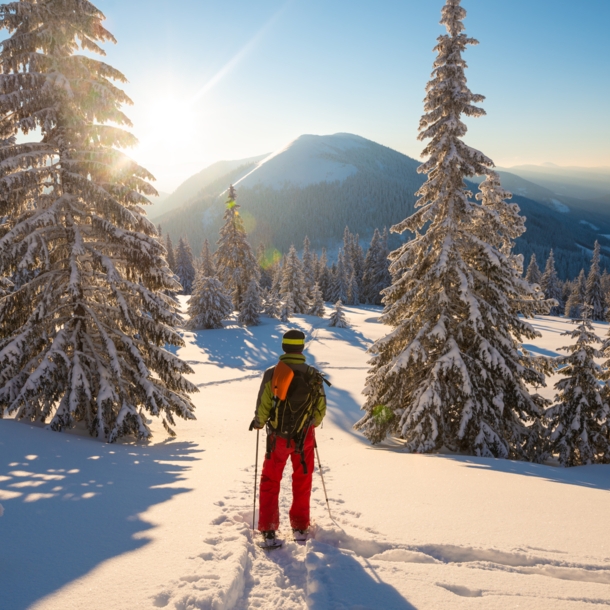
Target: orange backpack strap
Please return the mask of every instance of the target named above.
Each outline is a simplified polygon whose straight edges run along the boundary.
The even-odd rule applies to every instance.
[[[294,370],[282,361],[280,361],[275,368],[271,383],[271,387],[274,397],[282,401],[286,399],[287,393],[291,382],[294,376]]]

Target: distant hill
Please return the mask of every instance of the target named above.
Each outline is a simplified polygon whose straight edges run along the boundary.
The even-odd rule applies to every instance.
[[[558,197],[564,196],[584,200],[595,199],[610,192],[610,167],[595,167],[591,168],[577,167],[563,167],[551,164],[539,165],[522,165],[502,169],[538,184],[551,190]]]
[[[167,195],[152,207],[147,208],[147,212],[149,217],[156,222],[156,219],[170,211],[179,207],[187,203],[199,194],[200,192],[218,179],[228,174],[237,168],[242,166],[251,164],[265,158],[267,155],[261,155],[256,157],[241,160],[227,161],[220,161],[207,167],[200,172],[192,176],[179,186],[180,187],[170,195]]]
[[[178,207],[155,219],[174,239],[186,234],[197,254],[205,238],[215,245],[224,210],[224,192],[230,183],[236,185],[241,212],[253,246],[261,243],[285,253],[292,243],[299,247],[307,234],[315,248],[327,247],[334,250],[342,238],[344,226],[368,240],[376,228],[390,227],[414,212],[415,194],[426,178],[417,172],[420,162],[389,148],[355,135],[342,133],[327,136],[303,135],[274,154],[249,160],[230,162],[231,171],[209,182],[187,201],[184,195],[193,191],[182,187],[171,196]],[[594,213],[575,204],[572,198],[558,197],[551,189],[512,173],[501,171],[503,185],[512,192],[526,218],[527,233],[518,241],[517,249],[527,260],[534,251],[542,266],[550,249],[554,248],[560,276],[573,277],[588,263],[595,239],[599,239],[606,252],[610,255],[610,241],[605,236],[610,235],[610,213]],[[393,236],[392,248],[406,237]],[[181,206],[178,200],[178,192],[183,193]]]

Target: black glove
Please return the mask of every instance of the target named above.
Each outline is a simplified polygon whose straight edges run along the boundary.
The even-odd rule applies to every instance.
[[[259,423],[256,417],[252,420],[252,421],[249,428],[249,431],[252,431],[254,429],[259,430],[263,428],[263,425],[259,424]]]

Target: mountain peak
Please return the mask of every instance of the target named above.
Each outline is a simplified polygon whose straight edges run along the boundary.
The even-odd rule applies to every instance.
[[[281,149],[273,153],[258,163],[256,167],[239,181],[235,186],[248,187],[263,185],[278,189],[288,185],[301,187],[324,182],[342,182],[359,171],[347,153],[358,148],[366,148],[380,146],[358,135],[346,133],[339,133],[330,135],[303,134]]]

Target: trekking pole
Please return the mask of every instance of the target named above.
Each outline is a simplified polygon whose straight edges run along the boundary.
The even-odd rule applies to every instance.
[[[330,519],[334,522],[330,509],[329,501],[326,488],[324,479],[322,469],[317,442],[315,442],[315,450],[318,462],[319,469],[322,481],[325,498]]]
[[[257,487],[257,471],[258,465],[259,443],[259,434],[261,430],[257,429],[256,446],[255,468],[254,491],[253,519],[252,524],[252,529],[254,532],[255,526],[256,503]]]

